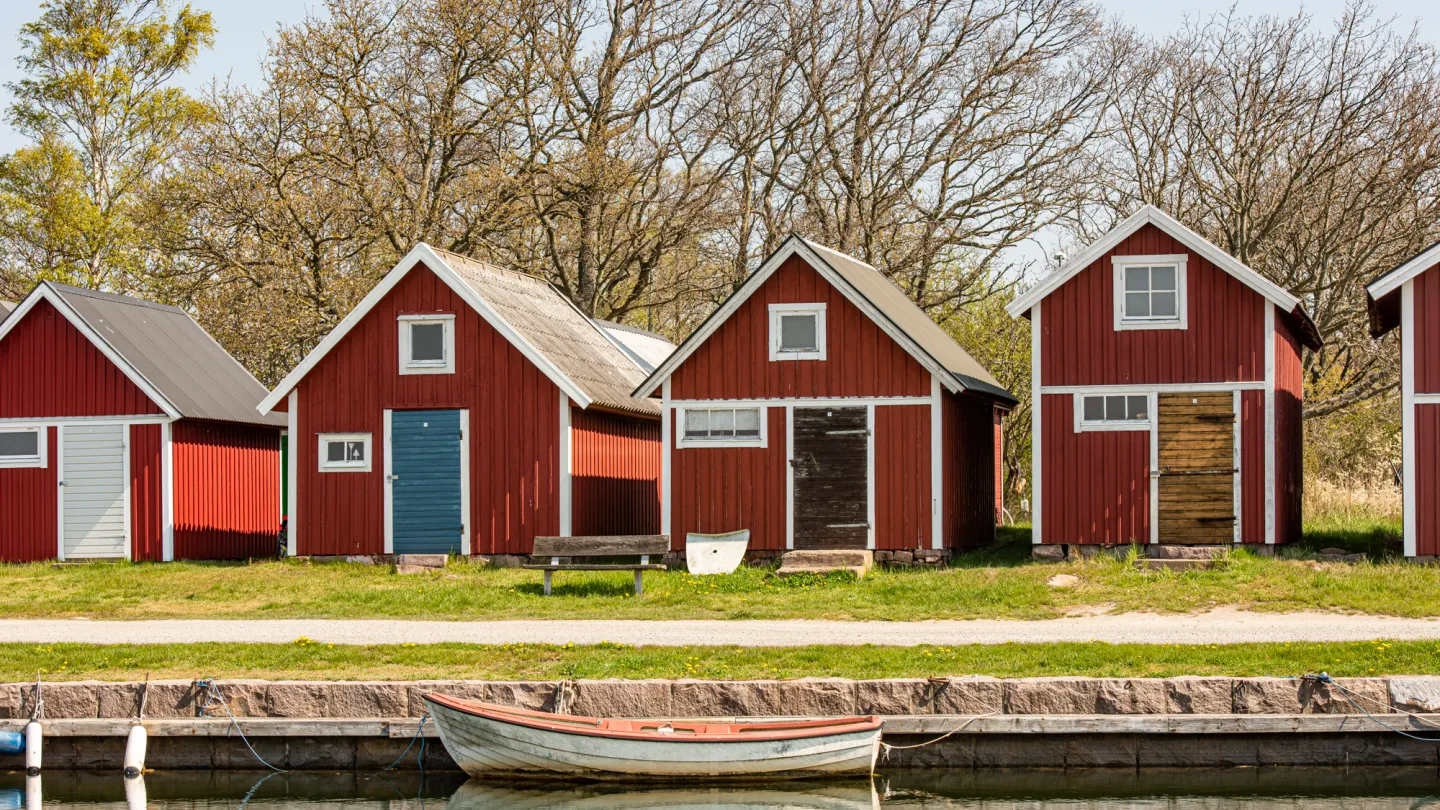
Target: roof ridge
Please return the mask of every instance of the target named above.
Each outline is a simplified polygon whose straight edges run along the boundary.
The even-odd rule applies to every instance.
[[[49,286],[59,292],[64,294],[77,295],[122,304],[190,316],[183,308],[173,305],[159,303],[135,296],[90,289],[48,280],[41,283]]]
[[[432,250],[442,258],[453,257],[472,264],[478,265],[490,272],[500,275],[514,276],[547,284],[551,283],[549,279],[529,272],[499,265],[489,261],[469,256],[450,250],[431,246]]]
[[[632,333],[650,337],[664,341],[668,343],[674,343],[670,339],[659,333],[624,323],[601,318],[593,318],[594,321],[608,328],[613,328]]]

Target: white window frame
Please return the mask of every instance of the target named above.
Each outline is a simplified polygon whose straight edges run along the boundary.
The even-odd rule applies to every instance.
[[[714,404],[675,407],[677,414],[676,447],[681,449],[690,448],[713,448],[740,447],[763,448],[768,446],[768,408],[764,406],[744,405]],[[718,410],[753,410],[759,412],[759,436],[728,439],[688,439],[686,433],[686,421],[691,410],[713,411]]]
[[[320,433],[318,437],[318,471],[324,473],[370,473],[373,466],[373,433]],[[364,464],[359,464],[347,461],[343,462],[329,462],[326,444],[335,441],[351,442],[359,441],[364,443],[365,451]]]
[[[455,316],[451,314],[398,315],[399,341],[399,350],[398,359],[400,375],[424,375],[453,374],[455,370]],[[415,362],[411,360],[411,327],[417,325],[442,325],[444,329],[444,362],[429,361]]]
[[[0,468],[48,468],[48,429],[45,425],[0,423],[0,433],[23,432],[33,432],[38,435],[37,450],[37,456],[13,457],[6,457],[0,456]]]
[[[1113,275],[1114,327],[1116,331],[1181,329],[1188,329],[1187,282],[1187,270],[1188,254],[1167,254],[1163,255],[1129,255],[1112,257]],[[1172,318],[1141,317],[1128,317],[1125,313],[1125,272],[1127,268],[1139,266],[1174,266],[1176,275],[1176,296],[1177,315]]]
[[[769,305],[769,361],[796,360],[825,360],[827,344],[826,317],[826,303],[773,303]],[[788,351],[780,349],[781,333],[780,328],[782,315],[813,314],[816,321],[816,339],[817,349],[813,351]]]
[[[1074,432],[1149,431],[1154,421],[1155,398],[1151,392],[1143,390],[1096,390],[1096,391],[1072,394],[1074,417]],[[1084,419],[1084,400],[1088,397],[1110,397],[1108,396],[1143,397],[1147,399],[1147,418],[1140,420],[1104,420],[1092,421]]]

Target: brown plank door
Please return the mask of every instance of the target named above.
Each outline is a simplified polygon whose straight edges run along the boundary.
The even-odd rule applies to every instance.
[[[1236,470],[1234,458],[1235,408],[1232,392],[1158,394],[1159,542],[1175,544],[1219,544],[1234,542],[1234,490]]]
[[[797,408],[793,412],[792,430],[793,506],[793,548],[798,549],[832,549],[867,548],[869,534],[869,512],[867,475],[869,428],[866,408]]]

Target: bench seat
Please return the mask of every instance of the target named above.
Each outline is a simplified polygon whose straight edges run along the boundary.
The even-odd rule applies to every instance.
[[[520,567],[524,569],[550,571],[568,570],[581,571],[641,570],[668,570],[667,566],[663,564],[640,564],[560,564],[556,565],[544,564],[526,564]]]
[[[667,571],[667,565],[649,563],[650,557],[662,555],[668,551],[669,539],[667,535],[613,535],[605,536],[561,537],[541,536],[535,537],[531,560],[550,560],[545,563],[532,562],[521,566],[525,569],[543,571],[543,591],[546,596],[551,595],[553,573],[557,571],[617,571],[626,570],[634,572],[635,595],[643,595],[642,571]],[[587,559],[639,556],[638,563],[614,563],[582,562]]]

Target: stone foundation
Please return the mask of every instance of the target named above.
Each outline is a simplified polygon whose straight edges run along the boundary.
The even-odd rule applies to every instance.
[[[913,550],[875,550],[875,561],[888,567],[895,568],[945,568],[954,554],[951,549],[915,549]]]

